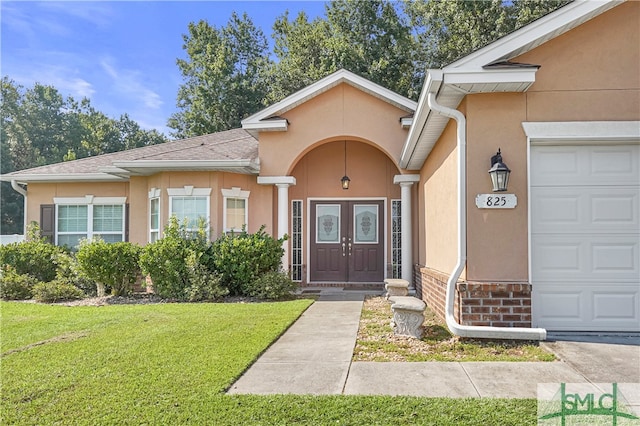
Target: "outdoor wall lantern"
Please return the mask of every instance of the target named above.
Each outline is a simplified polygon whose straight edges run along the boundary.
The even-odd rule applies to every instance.
[[[493,192],[499,192],[506,191],[507,189],[510,171],[506,164],[504,164],[502,158],[500,148],[499,148],[497,153],[491,159],[491,167],[489,171],[493,187]]]
[[[344,175],[341,179],[341,183],[343,191],[344,190],[348,190],[349,188],[350,183],[350,179],[347,175],[347,170],[346,172],[347,166],[347,152],[346,139],[344,142]]]

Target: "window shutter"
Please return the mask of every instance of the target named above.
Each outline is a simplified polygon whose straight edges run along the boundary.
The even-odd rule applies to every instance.
[[[125,204],[125,228],[124,233],[125,233],[124,237],[124,241],[128,242],[129,240],[129,232],[130,212],[130,206],[129,204]]]
[[[46,239],[49,243],[53,244],[55,241],[54,237],[55,235],[55,204],[44,204],[40,206],[40,228],[41,236]]]

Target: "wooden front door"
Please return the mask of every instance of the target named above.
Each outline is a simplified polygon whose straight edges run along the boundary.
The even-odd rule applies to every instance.
[[[311,201],[310,249],[310,282],[382,282],[384,278],[384,201]]]

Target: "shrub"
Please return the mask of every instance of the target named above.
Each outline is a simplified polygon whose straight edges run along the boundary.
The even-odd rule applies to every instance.
[[[144,274],[150,276],[155,291],[160,297],[181,300],[188,300],[191,274],[187,265],[187,260],[192,253],[200,261],[209,246],[203,225],[196,234],[187,232],[184,226],[179,225],[174,215],[169,221],[162,238],[145,246],[140,257],[140,265]]]
[[[244,229],[239,234],[223,235],[211,245],[208,258],[209,268],[218,272],[221,276],[222,285],[229,289],[233,295],[246,295],[248,289],[252,282],[266,272],[280,270],[281,259],[284,252],[282,245],[286,237],[282,239],[275,239],[264,231],[263,225],[255,234],[248,234]]]
[[[229,290],[220,284],[220,277],[217,273],[209,271],[207,267],[199,262],[200,259],[196,256],[196,253],[191,253],[186,260],[187,264],[189,286],[187,290],[187,294],[188,300],[192,302],[205,301],[216,301],[228,294]]]
[[[33,289],[33,294],[35,299],[40,302],[50,303],[55,302],[69,300],[81,299],[85,296],[82,290],[67,282],[59,280],[55,280],[50,282],[42,282],[35,285]]]
[[[0,298],[4,300],[22,300],[31,299],[33,288],[38,282],[38,280],[31,276],[26,274],[18,274],[14,268],[10,267],[4,267],[0,279]]]
[[[70,283],[81,289],[86,295],[92,297],[97,295],[97,286],[96,282],[87,277],[83,272],[75,256],[67,253],[60,253],[56,258],[57,268],[56,279]],[[110,287],[106,287],[107,292],[111,291]]]
[[[111,295],[118,296],[129,294],[140,274],[139,259],[141,250],[139,246],[126,242],[108,243],[100,239],[90,241],[82,240],[76,257],[83,274],[98,284],[98,295],[102,296],[105,290],[103,286],[111,288]]]
[[[17,273],[21,275],[26,274],[31,275],[39,281],[51,281],[56,277],[57,263],[56,262],[58,255],[66,251],[62,248],[48,243],[41,239],[36,239],[0,246],[0,264],[3,266],[7,265],[13,267]]]
[[[291,295],[292,292],[296,290],[297,286],[285,272],[271,271],[265,273],[250,283],[246,290],[247,295],[262,299],[281,299]]]

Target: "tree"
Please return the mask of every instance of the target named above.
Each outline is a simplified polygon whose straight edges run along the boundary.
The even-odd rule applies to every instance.
[[[1,159],[0,172],[5,173],[80,158],[165,142],[166,138],[154,130],[143,130],[125,114],[117,120],[110,118],[93,108],[87,98],[77,102],[71,97],[64,98],[56,88],[37,83],[31,88],[23,88],[6,76],[2,78],[0,114]],[[23,199],[7,182],[2,182],[0,202],[0,225],[2,234],[22,233]]]
[[[177,105],[180,111],[172,115],[167,125],[174,130],[173,136],[183,138],[231,129],[239,126],[241,120],[261,108],[267,91],[266,83],[260,78],[259,69],[268,65],[269,59],[266,39],[260,29],[256,28],[245,12],[240,18],[234,11],[226,26],[220,30],[204,21],[189,24],[189,34],[184,36],[184,48],[188,56],[188,60],[178,59],[177,63],[185,80],[184,84],[179,88]]]
[[[414,58],[419,74],[419,78],[423,78],[424,71],[429,68],[439,68],[447,65],[546,14],[569,2],[564,0],[516,0],[507,3],[501,0],[479,1],[451,0],[416,0],[404,2],[404,9],[416,34],[417,42]]]

